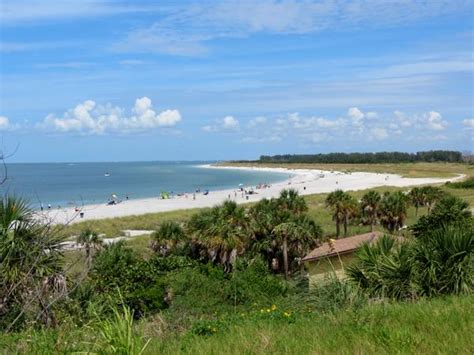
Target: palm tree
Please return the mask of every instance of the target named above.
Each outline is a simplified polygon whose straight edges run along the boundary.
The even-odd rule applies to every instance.
[[[23,309],[23,304],[33,295],[40,295],[34,290],[40,290],[44,281],[48,278],[62,273],[62,266],[63,260],[60,245],[64,238],[51,234],[48,226],[40,223],[34,212],[24,200],[13,196],[5,196],[0,199],[0,318],[18,309]]]
[[[80,233],[76,240],[77,243],[84,246],[87,269],[89,270],[91,266],[92,258],[92,250],[100,248],[103,244],[102,240],[97,233],[89,228],[87,228]]]
[[[425,197],[425,204],[428,208],[428,213],[432,213],[431,212],[435,204],[443,197],[444,193],[439,187],[431,186],[425,186],[420,188]]]
[[[300,216],[288,221],[280,224],[274,228],[274,234],[278,237],[281,242],[281,246],[283,254],[284,270],[285,279],[288,279],[289,273],[289,263],[288,259],[289,249],[296,249],[300,257],[303,257],[306,252],[317,243],[317,239],[322,235],[322,231],[320,227],[308,218],[305,216]]]
[[[373,232],[376,225],[378,221],[378,216],[380,204],[382,198],[379,192],[372,190],[363,195],[361,201],[361,205],[362,215],[366,223],[370,224],[371,228],[371,232]]]
[[[279,270],[279,262],[277,256],[279,249],[278,243],[273,233],[274,227],[287,220],[287,214],[281,212],[279,202],[277,199],[263,199],[249,209],[249,214],[252,240],[249,246],[251,252],[262,255],[267,262],[269,268],[276,272]]]
[[[239,206],[233,201],[225,201],[222,205],[214,207],[210,210],[201,212],[193,217],[188,224],[188,229],[195,239],[197,246],[205,249],[210,260],[215,261],[223,265],[226,271],[231,271],[233,265],[237,256],[244,252],[250,232],[249,220],[244,208]]]
[[[160,225],[159,229],[152,234],[151,249],[157,252],[161,252],[165,256],[181,242],[185,241],[187,238],[185,231],[179,223],[172,221],[168,221]]]
[[[425,190],[421,188],[416,187],[412,189],[411,190],[409,194],[411,204],[415,207],[415,216],[419,215],[418,214],[418,208],[426,205],[426,197]]]
[[[355,217],[357,215],[358,211],[358,204],[356,199],[350,195],[345,193],[345,197],[342,202],[342,209],[344,217],[343,220],[344,233],[344,237],[348,237],[348,225],[351,219]]]
[[[344,203],[347,198],[345,192],[339,189],[335,191],[330,193],[329,193],[325,200],[326,206],[330,208],[333,214],[333,220],[336,224],[336,237],[338,238],[340,235],[340,225],[344,220],[346,215],[345,212]]]
[[[285,189],[281,191],[278,201],[282,210],[286,211],[292,214],[297,215],[301,214],[307,211],[308,209],[305,199],[301,196],[298,193],[295,189]]]
[[[405,219],[406,219],[409,202],[408,197],[398,190],[397,192],[391,193],[385,193],[382,199],[380,207],[380,219],[381,223],[388,231],[393,232],[403,227]]]

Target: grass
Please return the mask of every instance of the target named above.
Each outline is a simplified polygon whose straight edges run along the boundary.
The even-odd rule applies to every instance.
[[[469,296],[423,301],[413,304],[406,303],[383,305],[371,305],[359,311],[346,311],[333,314],[315,315],[297,318],[293,323],[269,320],[249,321],[231,327],[226,331],[208,337],[196,336],[181,337],[167,342],[151,342],[147,353],[180,354],[258,354],[262,353],[289,354],[369,353],[373,354],[386,353],[436,353],[473,354],[474,348],[471,338],[474,327],[474,315],[466,310],[474,307],[474,296]]]
[[[465,174],[468,176],[474,176],[474,165],[455,163],[408,163],[386,164],[312,164],[264,163],[243,163],[225,162],[220,164],[223,166],[239,166],[268,167],[277,168],[277,167],[293,169],[316,169],[329,171],[333,170],[337,171],[356,172],[362,171],[366,172],[387,173],[398,174],[405,177],[419,178],[426,177],[436,177],[445,178],[454,177],[460,174]]]
[[[474,295],[422,300],[416,303],[402,303],[370,304],[358,310],[350,309],[333,312],[315,313],[299,313],[286,310],[291,316],[275,316],[279,311],[253,315],[251,311],[244,316],[233,317],[231,322],[217,319],[207,322],[201,321],[199,327],[189,326],[182,332],[167,326],[165,319],[159,316],[136,325],[133,334],[128,330],[130,339],[125,344],[140,340],[142,345],[149,341],[144,354],[261,354],[265,353],[280,354],[328,354],[337,353],[344,354],[357,353],[361,354],[400,353],[414,354],[423,353],[433,353],[472,354],[474,350],[472,335],[474,328],[474,313],[466,311],[474,308]],[[105,342],[106,337],[101,336],[104,326],[101,322],[88,327],[76,328],[65,327],[55,330],[29,331],[25,333],[0,335],[0,353],[35,353],[39,354],[56,353],[86,352],[93,349],[101,353],[107,353],[109,343]]]

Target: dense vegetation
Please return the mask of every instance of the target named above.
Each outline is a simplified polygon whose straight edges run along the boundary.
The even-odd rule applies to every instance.
[[[473,218],[466,202],[435,187],[413,188],[409,193],[369,191],[359,198],[339,190],[325,196],[325,204],[332,217],[338,236],[348,234],[348,225],[365,225],[372,230],[382,228],[392,235],[404,235],[404,239],[387,236],[372,245],[365,245],[358,251],[356,262],[348,269],[348,280],[331,279],[310,290],[301,258],[327,238],[304,199],[293,190],[284,190],[278,199],[263,200],[250,206],[239,206],[230,201],[210,209],[199,210],[184,221],[169,220],[161,224],[151,238],[148,254],[139,253],[122,242],[104,246],[93,229],[84,229],[76,239],[83,247],[80,269],[72,274],[66,268],[63,253],[59,248],[60,238],[46,226],[39,224],[26,204],[17,198],[5,197],[0,203],[2,224],[0,240],[0,328],[9,334],[0,337],[0,345],[17,352],[55,352],[92,351],[100,353],[139,353],[143,350],[150,353],[196,352],[200,345],[209,350],[218,345],[226,353],[242,336],[265,331],[273,338],[283,326],[289,334],[301,334],[307,343],[298,345],[288,336],[266,348],[254,351],[309,352],[316,347],[322,351],[333,349],[342,336],[335,336],[334,341],[310,340],[311,332],[326,336],[345,329],[352,342],[342,342],[349,352],[364,349],[349,330],[352,326],[372,352],[391,349],[414,351],[420,340],[406,335],[401,324],[380,338],[369,339],[376,323],[385,322],[384,311],[393,319],[396,309],[402,312],[420,312],[420,320],[430,318],[428,311],[440,313],[437,308],[450,307],[456,316],[432,326],[432,334],[443,334],[444,338],[433,338],[433,342],[450,341],[447,325],[461,329],[472,327],[472,318],[460,311],[457,304],[472,305],[472,295],[435,305],[371,306],[372,300],[417,300],[449,295],[469,295],[473,292],[474,258]],[[409,205],[427,212],[406,229],[406,224]],[[469,343],[457,342],[458,350],[469,352]],[[394,335],[397,331],[410,342],[404,343]],[[243,348],[251,350],[252,339]],[[356,324],[368,324],[361,328]]]
[[[316,154],[291,154],[268,156],[262,155],[257,162],[262,163],[330,163],[345,164],[343,163],[353,164],[370,163],[368,164],[393,163],[435,162],[447,162],[454,163],[463,161],[462,153],[457,151],[451,151],[438,150],[434,151],[423,151],[415,153],[397,152],[356,153],[338,153]]]

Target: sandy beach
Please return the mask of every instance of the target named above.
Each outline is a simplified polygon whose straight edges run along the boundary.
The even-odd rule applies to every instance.
[[[288,178],[281,182],[273,184],[269,187],[259,188],[253,187],[254,194],[246,195],[241,192],[237,186],[233,189],[210,191],[208,195],[196,192],[194,200],[192,191],[185,196],[178,196],[168,199],[161,199],[157,197],[127,200],[115,205],[98,204],[81,206],[80,209],[84,214],[82,219],[78,212],[73,208],[54,209],[38,213],[40,217],[55,224],[75,223],[83,221],[127,216],[194,208],[212,207],[230,198],[238,203],[255,202],[264,198],[277,197],[282,189],[289,188],[297,189],[301,195],[305,195],[330,192],[339,189],[346,191],[351,191],[383,186],[403,187],[430,184],[435,184],[462,179],[465,175],[460,175],[454,178],[406,178],[398,175],[361,172],[347,174],[343,172],[300,169],[241,167],[218,167],[207,165],[205,167],[211,169],[240,169],[270,171],[288,173]],[[244,185],[245,190],[251,188]]]

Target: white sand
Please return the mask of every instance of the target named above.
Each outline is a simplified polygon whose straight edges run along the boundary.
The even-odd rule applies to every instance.
[[[260,189],[254,189],[258,194],[248,195],[243,197],[241,192],[234,193],[238,188],[234,189],[215,191],[210,191],[209,195],[197,194],[194,201],[192,193],[187,196],[175,197],[171,199],[163,200],[157,197],[143,199],[127,200],[115,205],[110,206],[102,204],[81,206],[85,218],[80,218],[78,213],[72,208],[56,209],[40,213],[41,217],[53,223],[74,223],[82,221],[119,217],[194,208],[211,207],[221,203],[229,198],[239,203],[254,202],[264,198],[277,197],[282,189],[291,187],[296,189],[302,195],[330,192],[339,189],[346,191],[359,190],[381,186],[389,186],[402,187],[429,184],[435,184],[462,179],[464,175],[453,178],[444,179],[440,178],[407,178],[392,174],[384,174],[360,172],[348,174],[337,172],[301,169],[267,168],[218,167],[206,165],[205,168],[216,169],[239,169],[282,172],[287,173],[290,178],[283,182],[272,184],[270,188]],[[319,176],[324,173],[324,177]]]

